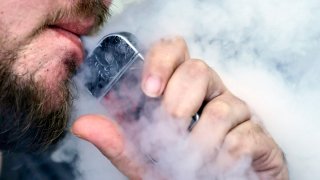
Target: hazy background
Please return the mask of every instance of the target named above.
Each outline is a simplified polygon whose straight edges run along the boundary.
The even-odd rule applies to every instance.
[[[318,144],[320,137],[320,87],[319,83],[320,77],[320,22],[320,1],[316,0],[181,0],[140,0],[133,4],[134,0],[128,1],[114,0],[113,15],[110,21],[98,36],[86,39],[87,48],[92,50],[102,36],[111,32],[126,31],[134,33],[146,47],[156,39],[169,35],[183,35],[188,42],[192,57],[203,59],[219,73],[225,83],[232,92],[247,102],[262,120],[266,128],[278,143],[286,154],[291,178],[296,180],[305,179],[309,180],[320,179],[319,165],[320,159],[320,148]],[[125,179],[107,164],[107,160],[89,144],[81,141],[74,141],[73,145],[79,149],[81,162],[79,166],[84,175],[84,179],[96,180],[109,179]],[[76,109],[82,113],[94,112],[79,105]]]

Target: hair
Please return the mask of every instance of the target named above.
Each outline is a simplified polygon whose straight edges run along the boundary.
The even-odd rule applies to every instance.
[[[20,42],[9,42],[5,35],[10,35],[5,33],[5,27],[0,27],[0,150],[19,152],[33,152],[46,149],[51,144],[58,142],[63,136],[66,129],[69,117],[72,100],[70,89],[71,82],[70,78],[76,67],[74,63],[70,63],[66,64],[67,71],[70,72],[70,77],[59,84],[59,92],[51,94],[45,87],[41,86],[41,82],[36,82],[32,77],[27,75],[19,76],[14,73],[12,69],[14,63],[19,56],[22,48],[30,42],[47,27],[54,24],[61,19],[72,17],[78,18],[95,17],[94,30],[97,30],[106,20],[109,14],[108,7],[104,4],[102,0],[82,0],[77,2],[74,6],[56,10],[53,14],[49,14],[32,32],[28,37]],[[59,100],[59,104],[52,105],[52,102]]]
[[[26,80],[22,80],[11,71],[12,63],[16,57],[16,52],[12,51],[7,52],[1,52],[0,71],[0,150],[21,151],[32,151],[32,152],[44,149],[49,145],[57,141],[62,137],[68,121],[69,111],[71,105],[70,100],[71,94],[70,94],[67,82],[62,82],[60,91],[61,101],[60,106],[54,109],[47,106],[46,107],[47,101],[51,101],[53,97],[48,96],[44,89],[31,79]]]

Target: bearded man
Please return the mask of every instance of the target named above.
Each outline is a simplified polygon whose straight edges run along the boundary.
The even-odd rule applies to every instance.
[[[111,0],[1,0],[0,5],[0,131],[0,150],[6,152],[26,152],[42,150],[60,140],[63,136],[68,121],[72,99],[70,91],[70,79],[78,66],[82,63],[84,56],[83,46],[80,37],[96,31],[106,18]],[[167,110],[176,117],[190,117],[198,111],[202,104],[206,102],[199,121],[190,133],[197,140],[199,148],[208,154],[215,154],[213,147],[226,145],[235,157],[246,153],[252,156],[252,166],[261,179],[288,179],[288,174],[282,151],[273,140],[263,131],[261,127],[251,120],[252,116],[246,104],[235,96],[225,87],[215,71],[202,60],[192,59],[189,55],[187,45],[182,38],[177,37],[158,42],[150,50],[146,57],[147,61],[144,68],[141,87],[146,95],[152,97],[162,97]],[[131,161],[130,156],[124,145],[126,140],[119,129],[118,125],[106,117],[95,115],[88,115],[80,118],[73,124],[72,133],[92,143],[124,174],[131,179],[142,179],[144,171],[144,167]],[[219,141],[208,142],[205,137],[218,137]]]

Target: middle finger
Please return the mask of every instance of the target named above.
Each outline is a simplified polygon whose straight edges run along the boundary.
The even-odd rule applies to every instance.
[[[207,64],[200,60],[189,60],[191,61],[186,61],[178,67],[170,79],[165,90],[164,95],[163,104],[168,113],[175,118],[179,119],[184,120],[184,126],[187,127],[190,123],[191,117],[196,114],[202,105],[204,101],[211,99],[221,94],[225,91],[225,88],[219,77],[216,74]]]

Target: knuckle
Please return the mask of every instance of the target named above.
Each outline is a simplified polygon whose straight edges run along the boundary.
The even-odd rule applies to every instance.
[[[229,92],[228,92],[224,94],[224,98],[226,98],[230,103],[231,104],[234,111],[235,116],[237,117],[238,121],[244,121],[250,119],[252,115],[249,107],[246,102],[235,96]]]
[[[224,142],[224,147],[228,153],[232,154],[233,155],[239,155],[243,151],[245,144],[244,146],[244,142],[239,134],[235,133],[229,133],[225,141]]]
[[[166,43],[164,47],[165,47],[167,52],[171,52],[171,59],[175,59],[180,61],[184,61],[187,57],[186,54],[188,54],[188,49],[187,44],[183,37],[179,36],[175,36],[177,37],[170,38]]]
[[[178,36],[179,37],[169,38],[164,38],[154,44],[151,49],[148,53],[146,57],[146,59],[154,59],[161,60],[164,62],[169,62],[175,60],[183,61],[186,57],[186,54],[188,54],[188,49],[186,41],[183,38]]]
[[[194,77],[199,77],[199,75],[206,77],[209,77],[210,69],[210,68],[204,61],[200,60],[193,60],[191,61],[187,61],[185,64],[186,68],[188,72],[189,76]]]
[[[183,37],[181,36],[174,36],[172,37],[162,38],[160,41],[160,43],[169,44],[182,44],[180,45],[186,44],[186,43]]]
[[[236,100],[236,105],[240,107],[245,110],[249,111],[249,107],[247,103],[241,99],[239,98],[234,96],[235,102]]]
[[[176,36],[173,41],[174,41],[174,45],[175,43],[177,47],[184,51],[185,51],[189,48],[187,48],[187,44],[183,37],[179,36]]]
[[[217,100],[211,105],[207,105],[209,106],[205,107],[203,114],[204,112],[206,116],[212,120],[210,121],[216,122],[225,121],[228,117],[231,111],[231,106],[226,102],[221,100]]]
[[[243,120],[251,119],[251,113],[249,107],[246,102],[236,97],[235,98],[235,108],[237,108],[239,112],[238,116]]]
[[[170,116],[171,117],[176,119],[185,118],[186,114],[186,113],[181,106],[180,106],[176,104],[174,105],[167,102],[165,106],[166,111]]]
[[[163,38],[158,42],[157,42],[155,46],[166,47],[170,47],[174,46],[174,47],[179,49],[186,50],[187,48],[187,44],[183,37],[181,36],[173,36],[175,37]]]

